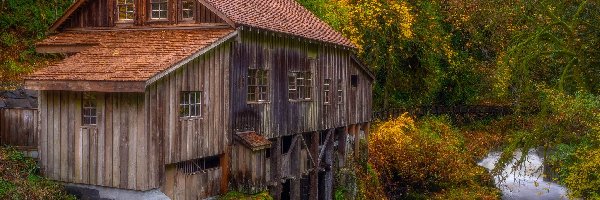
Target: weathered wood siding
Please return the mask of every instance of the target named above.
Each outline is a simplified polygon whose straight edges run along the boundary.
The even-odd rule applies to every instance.
[[[38,140],[37,131],[39,123],[38,122],[38,109],[27,109],[15,108],[13,109],[0,109],[0,146],[6,145],[30,148],[37,148]]]
[[[263,191],[267,189],[268,176],[271,176],[269,166],[270,159],[266,157],[266,152],[268,149],[253,151],[236,141],[233,145],[231,153],[232,161],[231,166],[232,176],[230,182],[235,190],[249,193],[251,194]]]
[[[89,126],[82,126],[82,93],[78,92],[56,91],[41,91],[39,96],[41,125],[40,130],[40,155],[42,168],[46,176],[52,179],[61,181],[138,190],[146,190],[159,187],[158,172],[153,168],[159,164],[149,156],[158,154],[156,147],[157,135],[149,135],[146,131],[144,95],[136,93],[96,93],[97,103],[97,125]]]
[[[241,31],[241,42],[235,44],[234,57],[231,73],[231,102],[232,130],[237,131],[244,131],[253,130],[270,138],[346,126],[346,125],[369,121],[371,117],[371,81],[367,74],[358,68],[358,64],[351,58],[351,53],[347,50],[321,44],[312,44],[296,38],[290,38],[269,32]],[[269,103],[250,103],[246,102],[247,94],[247,76],[249,68],[265,69],[269,70],[269,82],[270,86]],[[309,101],[288,101],[288,71],[311,71],[313,79],[313,99]],[[330,105],[324,105],[323,84],[326,78],[331,78]],[[355,88],[350,85],[350,77],[355,74],[359,76],[359,85]],[[343,101],[338,101],[336,91],[338,87],[343,87]],[[337,84],[337,79],[343,80],[341,85]],[[308,56],[314,54],[314,59]]]
[[[158,156],[162,159],[159,163],[169,164],[199,158],[223,154],[228,140],[227,135],[229,128],[229,80],[227,76],[229,72],[231,47],[231,42],[223,44],[190,62],[184,66],[149,86],[146,92],[146,98],[148,102],[150,130],[151,134],[156,134],[161,137],[159,145],[165,147]],[[201,117],[183,118],[179,116],[180,95],[182,91],[202,91],[202,112]]]
[[[161,190],[169,197],[174,200],[187,199],[189,200],[194,199],[204,199],[215,196],[220,194],[221,168],[216,168],[195,173],[190,174],[182,172],[173,164],[166,167],[166,183]]]
[[[116,0],[95,0],[85,2],[79,9],[75,11],[68,21],[65,23],[64,27],[69,28],[105,27],[121,26],[134,24],[139,26],[157,24],[171,24],[190,23],[190,21],[183,20],[181,14],[181,0],[168,0],[168,15],[166,20],[154,20],[150,19],[150,12],[151,8],[149,2],[151,0],[135,0],[135,16],[133,21],[129,23],[122,23],[118,22],[118,17]],[[213,12],[197,1],[195,1],[195,10],[193,23],[225,24],[226,22]]]

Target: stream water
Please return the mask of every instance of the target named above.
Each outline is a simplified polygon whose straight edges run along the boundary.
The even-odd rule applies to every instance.
[[[566,194],[567,190],[562,186],[546,179],[544,173],[543,156],[541,156],[537,150],[532,149],[527,152],[528,153],[526,161],[520,167],[513,167],[516,160],[521,157],[522,153],[519,151],[515,153],[512,162],[503,169],[501,177],[495,177],[495,182],[498,188],[500,188],[502,192],[502,200],[553,200],[568,199]],[[500,157],[501,152],[491,152],[489,155],[477,164],[489,170],[492,170]]]

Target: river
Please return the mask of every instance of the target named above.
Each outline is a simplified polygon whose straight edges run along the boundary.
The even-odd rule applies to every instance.
[[[502,190],[502,200],[551,200],[568,199],[566,194],[567,192],[566,188],[556,183],[544,180],[543,169],[543,156],[540,156],[537,150],[532,149],[528,151],[527,159],[523,165],[519,167],[513,167],[517,159],[522,155],[520,151],[515,152],[512,162],[502,171],[502,176],[505,177],[503,181],[501,177],[495,177],[496,186]],[[501,154],[501,152],[490,152],[489,155],[477,164],[489,170],[493,169]]]

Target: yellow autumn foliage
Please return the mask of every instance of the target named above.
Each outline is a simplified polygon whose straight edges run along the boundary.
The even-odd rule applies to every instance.
[[[491,178],[484,169],[476,165],[476,161],[465,146],[465,140],[460,132],[452,127],[447,117],[435,117],[423,119],[417,122],[406,113],[398,118],[378,124],[369,139],[369,160],[380,173],[380,178],[391,192],[391,196],[414,192],[421,193],[441,193],[449,191],[474,191],[482,199],[495,199],[498,194],[491,184]],[[468,190],[473,187],[478,187],[478,190]]]

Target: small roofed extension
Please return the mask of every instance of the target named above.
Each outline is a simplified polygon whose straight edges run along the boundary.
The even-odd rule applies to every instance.
[[[45,176],[58,181],[80,185],[138,191],[159,190],[171,199],[203,199],[234,190],[251,193],[267,190],[277,199],[331,199],[333,194],[333,170],[343,168],[359,154],[359,140],[367,136],[372,109],[371,103],[373,75],[354,55],[355,47],[338,32],[293,0],[77,0],[50,28],[51,35],[36,45],[38,53],[59,53],[65,55],[64,59],[33,73],[25,78],[26,89],[39,90],[40,124],[39,143],[40,163]]]

